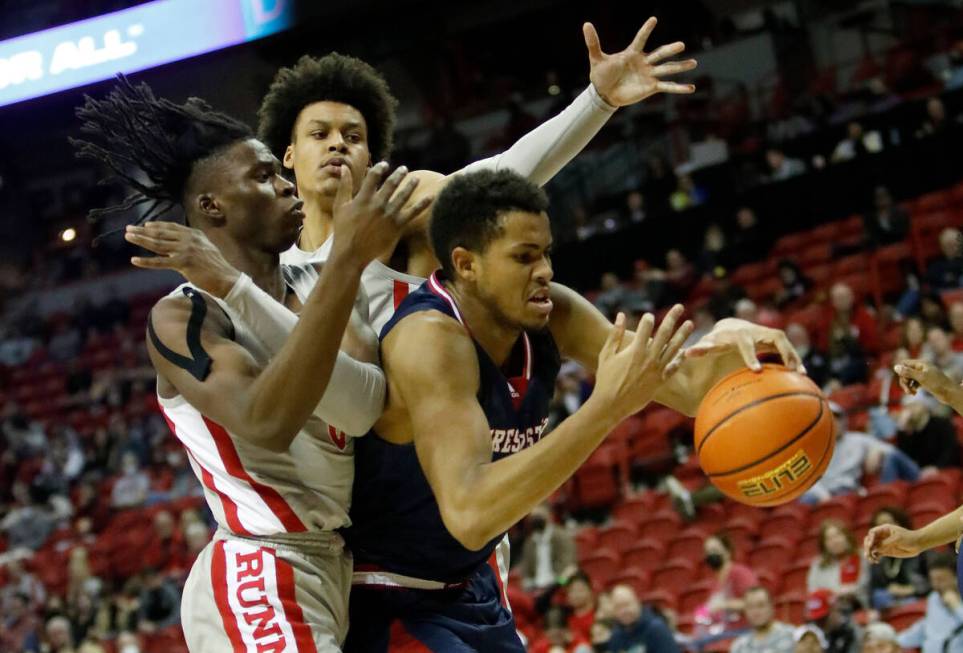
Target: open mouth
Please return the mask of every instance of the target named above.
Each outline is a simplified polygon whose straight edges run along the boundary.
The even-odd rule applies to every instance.
[[[553,304],[549,296],[549,292],[546,288],[535,293],[528,299],[528,303],[540,312],[546,314],[550,313],[553,307]]]

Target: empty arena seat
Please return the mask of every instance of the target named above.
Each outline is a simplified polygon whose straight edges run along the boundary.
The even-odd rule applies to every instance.
[[[788,539],[798,539],[804,535],[809,521],[809,514],[804,510],[802,511],[788,511],[771,515],[761,524],[758,534],[760,538],[764,540],[774,537],[782,537]]]
[[[666,550],[666,558],[670,559],[681,558],[693,560],[697,560],[702,558],[704,549],[704,542],[707,534],[700,530],[688,531],[677,534],[668,544]]]
[[[782,592],[796,592],[805,593],[807,590],[807,581],[811,559],[815,556],[804,557],[797,552],[795,559],[799,561],[784,567],[782,578]]]
[[[662,511],[652,515],[643,521],[639,528],[639,532],[641,537],[661,540],[666,542],[682,529],[682,521],[678,514],[670,509]]]
[[[866,405],[866,390],[867,388],[865,384],[852,384],[841,388],[832,393],[829,397],[830,400],[840,405],[844,410],[848,412]]]
[[[608,585],[614,585],[623,584],[632,587],[639,596],[650,589],[650,574],[645,568],[637,567],[626,567],[610,578]]]
[[[765,540],[760,541],[749,554],[747,559],[750,567],[757,572],[762,569],[773,570],[780,570],[792,560],[796,547],[795,542],[783,537],[772,537]]]
[[[622,522],[616,522],[608,526],[604,527],[598,529],[597,547],[609,549],[620,553],[628,549],[640,539],[639,531],[636,523]]]
[[[692,584],[677,595],[677,610],[682,614],[691,614],[695,609],[704,604],[709,598],[716,583],[710,580],[703,580]]]
[[[653,504],[653,499],[651,495],[647,494],[638,496],[625,498],[612,508],[612,516],[613,520],[631,523],[640,523],[645,515],[652,512]]]
[[[802,624],[805,620],[805,594],[800,592],[792,592],[783,595],[776,599],[774,603],[774,610],[777,619],[786,623],[795,624]]]
[[[651,576],[652,587],[668,590],[676,596],[690,585],[697,577],[699,572],[697,563],[689,559],[672,559],[653,570]]]
[[[663,541],[652,539],[642,539],[635,543],[623,552],[622,557],[622,564],[626,567],[634,567],[649,570],[653,569],[666,560],[665,551],[666,546]]]
[[[893,626],[897,631],[905,630],[921,619],[925,617],[926,611],[926,600],[924,599],[908,605],[896,606],[887,611],[885,618],[886,622]]]
[[[608,549],[597,549],[595,552],[580,561],[580,568],[586,573],[593,583],[603,587],[609,585],[611,578],[615,576],[620,570],[620,556],[615,552]]]
[[[810,528],[812,532],[817,532],[825,520],[832,519],[840,521],[847,525],[851,524],[853,520],[854,507],[856,502],[857,497],[853,495],[844,495],[835,497],[827,501],[812,507],[810,514]]]
[[[906,500],[907,490],[905,482],[878,485],[868,490],[866,495],[858,499],[855,514],[855,522],[860,523],[867,520],[879,509],[886,506],[902,508]]]

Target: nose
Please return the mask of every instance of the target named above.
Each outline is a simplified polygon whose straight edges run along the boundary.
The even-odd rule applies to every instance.
[[[343,153],[347,152],[347,145],[340,131],[335,130],[330,133],[328,144],[329,152],[336,152]]]
[[[288,180],[281,175],[276,175],[276,191],[280,197],[287,197],[295,195],[296,188],[294,183]]]
[[[552,279],[554,275],[551,262],[548,256],[543,256],[537,266],[533,274],[534,278],[539,281],[548,284]]]

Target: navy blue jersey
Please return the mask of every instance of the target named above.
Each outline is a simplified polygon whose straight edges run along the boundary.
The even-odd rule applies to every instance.
[[[438,505],[418,461],[413,444],[398,445],[387,442],[374,432],[355,440],[355,475],[351,511],[352,525],[344,534],[353,553],[356,571],[379,571],[445,583],[460,583],[489,559],[501,535],[478,551],[468,550],[451,535],[443,524]],[[475,345],[480,374],[478,401],[488,420],[492,441],[492,461],[533,445],[543,435],[560,362],[554,338],[546,331],[521,335],[505,369],[518,370],[518,376],[506,376],[476,341]],[[381,333],[382,340],[405,317],[416,312],[435,310],[461,321],[460,311],[436,274],[403,301]],[[446,429],[445,423],[438,423],[437,429]],[[465,437],[452,432],[449,437]],[[437,383],[445,383],[444,377],[440,376]]]

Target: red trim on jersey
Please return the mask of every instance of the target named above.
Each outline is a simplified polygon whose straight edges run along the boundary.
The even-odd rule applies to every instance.
[[[395,619],[390,625],[388,648],[389,653],[432,653],[432,651],[423,643],[418,640],[408,631],[403,622],[399,619]]]
[[[488,561],[488,565],[490,566],[494,573],[498,587],[501,604],[504,607],[508,607],[509,603],[501,573],[499,569],[497,557],[497,551],[493,551]]]
[[[269,548],[262,548],[261,551],[272,556],[274,560],[279,598],[286,618],[293,632],[298,653],[318,653],[310,627],[305,621],[301,607],[297,602],[293,569],[291,565],[277,556],[275,551]]]
[[[232,441],[226,430],[218,424],[202,416],[211,434],[228,474],[249,484],[252,489],[262,498],[272,512],[279,520],[287,532],[301,532],[307,530],[303,523],[286,502],[282,496],[273,488],[257,481],[245,470]]]
[[[467,327],[454,300],[437,277],[437,272],[433,272],[428,280],[429,284],[429,289],[437,295],[443,298],[450,306],[457,320],[463,325]]]
[[[403,281],[393,280],[393,299],[394,309],[397,310],[399,306],[408,295],[410,291],[409,284]]]
[[[252,535],[243,525],[239,518],[237,504],[225,493],[216,487],[213,476],[197,459],[189,447],[181,441],[185,450],[201,471],[201,482],[207,489],[216,494],[221,502],[228,528],[233,532],[240,535]],[[161,412],[171,431],[176,436],[176,425],[162,408]]]
[[[224,548],[224,541],[220,540],[215,543],[213,550],[211,573],[212,586],[216,605],[221,616],[224,628],[232,645],[234,653],[247,653],[247,648],[244,643],[234,614],[231,608],[228,597],[228,586],[226,568],[226,558]]]

